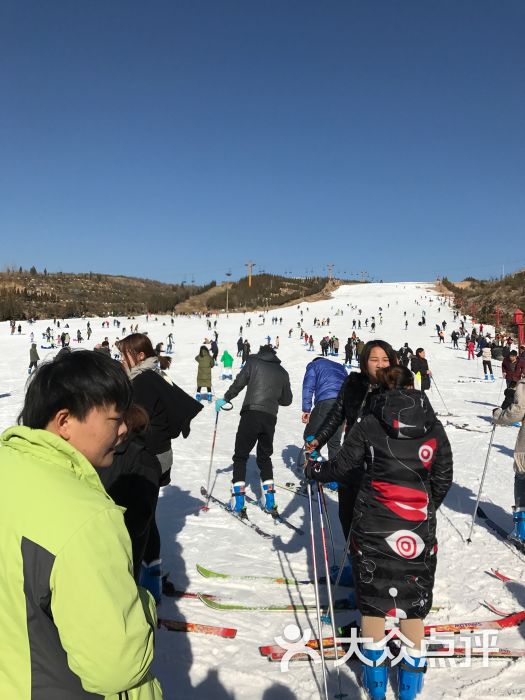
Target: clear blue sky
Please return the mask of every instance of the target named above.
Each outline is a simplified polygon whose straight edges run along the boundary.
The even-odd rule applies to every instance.
[[[525,1],[519,0],[165,0],[3,0],[0,4],[0,263],[58,271],[94,271],[150,277],[166,281],[223,279],[227,270],[239,278],[248,259],[257,262],[256,271],[323,274],[331,261],[339,274],[364,271],[383,280],[432,279],[435,275],[492,277],[525,266]]]

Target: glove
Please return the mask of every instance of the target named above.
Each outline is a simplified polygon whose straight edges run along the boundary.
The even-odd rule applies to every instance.
[[[307,460],[305,464],[304,470],[305,478],[308,480],[318,480],[317,476],[318,477],[321,472],[323,461],[319,460],[316,452],[316,456]]]
[[[215,409],[218,413],[227,402],[225,399],[217,399],[215,403]]]

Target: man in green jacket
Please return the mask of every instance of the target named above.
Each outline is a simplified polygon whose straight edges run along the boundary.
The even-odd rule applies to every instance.
[[[18,426],[6,430],[0,438],[0,658],[0,698],[12,700],[81,700],[89,698],[156,700],[163,698],[159,683],[148,673],[153,659],[156,613],[153,599],[144,589],[138,589],[132,575],[131,545],[121,510],[107,495],[94,468],[111,466],[114,449],[126,432],[124,416],[133,396],[129,382],[121,366],[102,353],[78,350],[43,365],[33,375]]]

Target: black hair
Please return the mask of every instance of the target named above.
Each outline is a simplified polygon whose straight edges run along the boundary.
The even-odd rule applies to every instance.
[[[424,348],[421,347],[416,349],[416,356],[419,356],[421,352],[424,352]]]
[[[386,354],[389,360],[390,366],[398,365],[398,359],[397,354],[388,342],[381,340],[373,340],[366,343],[359,357],[359,364],[361,373],[368,376],[368,360],[374,347],[380,347]]]
[[[401,365],[377,369],[376,377],[380,385],[382,385],[388,389],[400,389],[413,387],[414,383],[414,377],[411,371],[407,368]]]
[[[104,353],[86,350],[79,350],[56,357],[53,361],[42,364],[34,373],[28,386],[22,411],[18,419],[19,423],[34,429],[45,429],[54,416],[62,409],[67,409],[77,420],[83,420],[92,408],[115,405],[117,411],[122,412],[128,410],[132,397],[132,387],[125,371],[120,364]]]

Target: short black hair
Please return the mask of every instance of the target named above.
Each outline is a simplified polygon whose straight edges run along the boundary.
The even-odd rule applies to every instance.
[[[83,420],[92,408],[113,405],[122,413],[129,407],[132,397],[132,387],[125,371],[120,364],[104,353],[86,350],[79,350],[56,357],[53,361],[42,364],[35,372],[29,382],[22,411],[18,419],[19,423],[34,429],[45,429],[54,416],[62,409],[67,409],[77,420]]]

